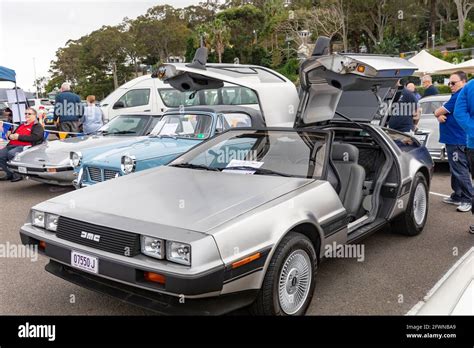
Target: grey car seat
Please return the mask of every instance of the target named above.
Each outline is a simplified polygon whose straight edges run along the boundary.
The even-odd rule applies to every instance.
[[[363,167],[358,164],[358,160],[359,152],[358,148],[350,144],[334,143],[332,147],[332,160],[336,171],[340,181],[340,187],[339,196],[347,212],[353,221],[355,219],[362,203],[363,197],[363,186],[365,178],[365,171]]]

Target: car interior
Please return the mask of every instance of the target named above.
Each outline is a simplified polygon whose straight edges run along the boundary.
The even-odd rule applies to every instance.
[[[334,140],[331,151],[331,163],[328,174],[328,181],[332,184],[339,196],[343,205],[346,209],[351,222],[358,220],[368,213],[371,209],[371,200],[377,180],[380,176],[381,170],[387,159],[382,147],[377,143],[371,135],[364,130],[360,129],[342,128],[333,128],[334,136]]]

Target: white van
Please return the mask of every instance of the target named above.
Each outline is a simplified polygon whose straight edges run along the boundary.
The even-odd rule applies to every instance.
[[[240,85],[225,83],[223,88],[202,90],[195,92],[180,92],[158,78],[147,75],[136,78],[119,87],[104,99],[100,104],[106,120],[110,120],[121,114],[148,114],[158,115],[163,113],[170,108],[177,108],[181,106],[214,105],[243,105],[260,110],[259,98],[258,94],[262,94],[258,89],[269,88],[267,83],[260,84],[262,72],[268,75],[275,75],[274,79],[284,93],[289,93],[297,99],[296,89],[293,83],[281,75],[269,69],[259,67],[240,65],[210,64],[214,71],[218,70],[226,75],[230,74]],[[202,71],[203,79],[208,72]],[[256,84],[261,86],[255,88]]]

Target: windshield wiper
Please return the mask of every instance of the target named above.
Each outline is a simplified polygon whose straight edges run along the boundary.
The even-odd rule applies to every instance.
[[[166,134],[160,135],[161,134],[156,134],[154,135],[150,135],[150,137],[161,139],[162,138],[166,138],[177,139],[177,136],[175,135],[170,135]]]
[[[125,134],[133,134],[137,132],[133,131],[124,131],[112,132],[110,133],[106,131],[108,135],[109,133],[110,135]]]
[[[242,170],[253,171],[255,175],[256,174],[269,175],[274,175],[286,177],[292,177],[292,176],[288,174],[275,171],[268,169],[256,168],[249,166],[234,166],[232,167],[220,168],[223,170]]]
[[[221,171],[217,168],[213,168],[203,165],[199,165],[188,163],[180,163],[182,164],[177,164],[171,165],[169,166],[181,168],[197,169],[213,171]]]

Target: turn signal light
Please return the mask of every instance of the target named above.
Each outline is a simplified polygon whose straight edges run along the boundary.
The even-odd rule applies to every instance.
[[[144,276],[145,280],[150,281],[148,282],[153,282],[165,285],[165,276],[151,272],[144,272]]]
[[[50,173],[56,173],[57,172],[56,168],[47,168],[47,172]]]
[[[46,245],[45,241],[39,241],[39,249],[43,251],[45,250],[46,246]]]
[[[358,65],[357,67],[357,71],[360,73],[364,73],[365,71],[365,66],[361,65]]]
[[[232,264],[232,268],[234,269],[249,263],[258,259],[262,256],[261,255],[260,253],[257,253],[250,256],[236,262]]]

